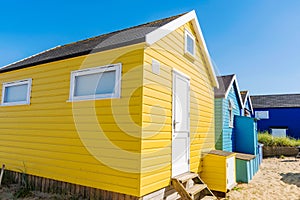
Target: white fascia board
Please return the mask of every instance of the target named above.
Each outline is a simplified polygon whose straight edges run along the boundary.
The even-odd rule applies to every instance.
[[[219,85],[216,74],[214,68],[213,64],[212,63],[210,55],[207,47],[206,44],[203,34],[201,30],[200,24],[196,15],[195,11],[193,11],[195,16],[194,20],[192,20],[192,23],[195,28],[195,32],[196,32],[198,38],[200,38],[200,40],[202,43],[205,53],[207,57],[207,60],[209,65],[208,69],[210,73],[213,83],[213,84],[217,89],[219,86]]]
[[[39,55],[47,52],[56,48],[60,47],[62,45],[57,45],[59,46],[56,46],[52,48],[48,49],[33,55],[20,60],[14,62],[6,65],[2,67],[0,67],[1,71],[2,70],[10,66],[23,61],[28,59]]]
[[[244,108],[246,105],[247,100],[249,92],[250,91],[246,91],[245,101],[243,103]]]
[[[227,98],[231,87],[232,87],[233,84],[236,79],[236,75],[234,73],[234,75],[228,87],[229,88],[224,88],[226,89],[225,93],[224,98]]]
[[[231,83],[230,83],[228,88],[227,89],[227,90],[225,94],[225,99],[227,99],[231,86],[232,88],[234,83],[236,84],[238,99],[238,100],[243,110],[245,106],[244,106],[240,92],[240,91],[236,77],[236,76],[235,74],[231,81]]]
[[[167,35],[174,31],[188,22],[192,20],[196,17],[195,12],[196,11],[192,11],[170,22],[155,30],[151,32],[146,35],[146,43],[149,45],[151,45],[158,41]]]
[[[208,68],[213,84],[213,86],[218,88],[219,86],[213,65],[203,36],[196,14],[194,10],[176,19],[157,29],[147,34],[145,38],[146,42],[146,44],[150,46],[161,39],[190,21],[192,21],[196,34],[196,35],[201,42],[202,42],[207,59],[209,65]]]
[[[239,86],[236,78],[235,76],[235,81],[237,89],[238,97],[240,104],[242,108],[243,110],[244,108],[244,106],[242,101],[242,97],[241,96]]]
[[[251,98],[248,90],[246,93],[245,101],[243,103],[244,109],[246,106],[247,101],[249,101],[250,111],[251,109],[251,114],[254,114],[254,110],[253,110]]]
[[[252,114],[254,114],[254,112],[251,99],[249,92],[248,94],[249,94],[247,98],[249,98],[249,103],[250,105],[249,104]]]

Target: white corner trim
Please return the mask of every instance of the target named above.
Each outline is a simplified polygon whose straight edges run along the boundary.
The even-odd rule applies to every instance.
[[[208,70],[211,76],[212,82],[214,87],[218,88],[219,86],[214,68],[212,63],[211,58],[204,39],[195,10],[192,11],[174,20],[155,30],[147,34],[145,38],[146,44],[150,46],[170,33],[182,26],[190,21],[192,21],[193,26],[194,26],[197,38],[199,38],[199,41],[201,41],[208,61],[209,67],[208,65]]]

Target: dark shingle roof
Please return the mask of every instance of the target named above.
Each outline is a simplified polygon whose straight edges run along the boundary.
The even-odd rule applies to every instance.
[[[217,98],[224,98],[230,86],[232,81],[235,76],[233,73],[232,75],[218,76],[217,77],[218,82],[219,84],[219,88],[215,88],[214,91],[216,99]]]
[[[247,96],[248,91],[240,91],[241,96],[243,104],[244,104]]]
[[[300,94],[280,94],[278,95],[263,95],[251,96],[251,97],[253,108],[283,108],[296,107],[300,107]]]
[[[17,62],[13,63],[2,68],[0,68],[0,72],[3,72],[23,68],[64,59],[88,54],[116,48],[129,45],[136,44],[140,43],[145,41],[145,36],[149,33],[166,24],[172,21],[185,14],[185,13],[167,18],[136,26],[129,28],[98,36],[89,39],[83,40],[54,48],[48,50],[27,58]]]

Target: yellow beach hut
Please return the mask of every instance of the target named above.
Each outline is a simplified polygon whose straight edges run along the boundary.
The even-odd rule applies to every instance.
[[[191,12],[148,23],[54,48],[1,68],[0,73],[1,96],[0,119],[0,161],[6,165],[6,169],[16,173],[26,173],[35,184],[40,180],[45,185],[58,181],[63,189],[83,194],[91,198],[99,196],[103,199],[160,199],[172,194],[170,184],[172,178],[187,172],[194,172],[198,174],[202,171],[201,154],[214,148],[214,88],[218,84],[195,12]],[[41,190],[49,187],[44,185]]]

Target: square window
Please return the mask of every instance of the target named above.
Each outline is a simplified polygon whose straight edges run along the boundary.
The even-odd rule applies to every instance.
[[[271,128],[271,132],[272,136],[277,137],[286,137],[286,135],[287,129],[285,128]]]
[[[27,80],[23,80],[6,83],[3,83],[2,94],[2,104],[3,106],[10,105],[17,105],[30,104],[30,100],[31,84],[32,80],[30,79],[25,79]]]
[[[70,101],[83,100],[90,100],[110,98],[120,98],[121,80],[121,64],[116,64],[114,65],[104,66],[75,71],[74,70],[71,74]]]
[[[269,119],[269,111],[255,111],[255,118],[262,119]]]
[[[195,57],[195,37],[187,30],[185,30],[185,54],[189,55],[190,56]]]

